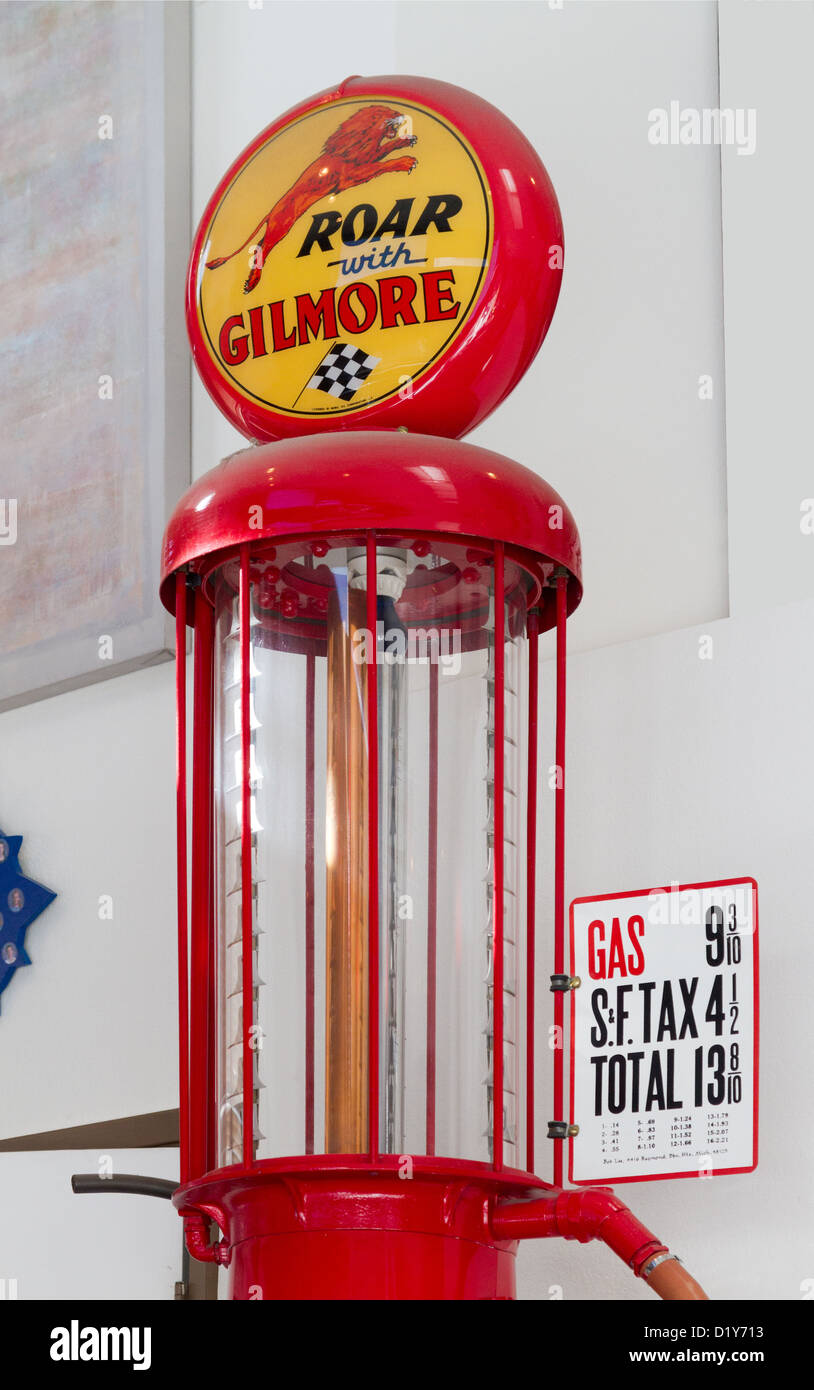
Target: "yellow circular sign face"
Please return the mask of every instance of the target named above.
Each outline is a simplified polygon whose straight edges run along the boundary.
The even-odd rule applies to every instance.
[[[205,231],[196,269],[199,346],[229,391],[262,408],[293,417],[343,416],[398,395],[409,400],[413,386],[459,335],[472,314],[491,259],[493,239],[491,196],[479,159],[462,135],[430,108],[399,99],[373,96],[321,105],[276,132],[248,156],[223,193]]]

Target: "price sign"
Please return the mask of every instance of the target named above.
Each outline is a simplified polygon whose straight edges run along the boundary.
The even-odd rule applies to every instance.
[[[572,992],[571,1070],[571,1119],[580,1131],[570,1142],[569,1178],[575,1183],[612,1182],[750,1172],[757,1164],[758,1045],[758,938],[757,883],[749,878],[576,899],[570,909],[571,973],[582,981]]]

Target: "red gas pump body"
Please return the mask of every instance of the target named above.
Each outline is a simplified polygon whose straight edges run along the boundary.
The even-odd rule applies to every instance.
[[[565,1120],[562,1048],[554,1053],[553,1186],[535,1176],[535,999],[537,880],[538,636],[556,629],[554,928],[554,1021],[562,1037],[565,973],[564,858],[566,620],[582,598],[579,533],[563,500],[537,475],[497,453],[456,442],[511,391],[538,352],[556,306],[562,269],[562,226],[555,194],[539,157],[512,123],[479,98],[435,80],[354,77],[289,111],[259,136],[224,176],[202,218],[190,261],[186,312],[194,359],[208,392],[236,427],[260,445],[234,455],[195,483],[175,509],[163,540],[161,596],[176,619],[181,1183],[174,1196],[192,1255],[225,1267],[233,1299],[513,1299],[516,1243],[527,1235],[603,1240],[669,1297],[704,1297],[675,1275],[668,1252],[609,1191],[561,1192]],[[405,986],[420,1014],[419,1062],[409,1055],[395,860],[402,852],[406,698],[419,713],[422,846],[409,851],[424,857],[420,984]],[[427,672],[402,688],[379,644],[386,613],[390,638],[435,637]],[[469,681],[443,685],[436,659],[442,638],[454,638]],[[187,797],[187,628],[194,630],[190,803]],[[300,769],[276,802],[264,791],[283,751]],[[298,868],[270,875],[276,829],[284,829]],[[463,729],[462,759],[478,758],[479,776],[467,783],[447,752]],[[469,840],[449,837],[467,813],[466,796],[478,802]],[[317,851],[317,806],[324,803],[325,852]],[[264,1031],[277,1029],[277,1048],[258,1056]],[[273,950],[278,937],[288,940],[288,974]],[[294,1025],[281,1037],[277,1019],[292,1013]],[[421,1102],[405,1121],[403,1096]],[[446,795],[460,780],[462,805]]]

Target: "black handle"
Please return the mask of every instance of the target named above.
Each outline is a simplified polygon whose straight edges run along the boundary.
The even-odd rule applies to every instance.
[[[114,1192],[170,1199],[179,1185],[174,1181],[151,1176],[144,1176],[132,1174],[121,1174],[104,1177],[93,1173],[73,1174],[71,1180],[72,1191],[77,1194]]]

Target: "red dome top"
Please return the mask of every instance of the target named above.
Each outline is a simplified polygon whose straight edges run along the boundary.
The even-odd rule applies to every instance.
[[[386,431],[343,432],[328,436],[305,437],[249,448],[232,455],[193,484],[177,505],[167,525],[162,548],[161,597],[166,607],[174,612],[175,592],[172,576],[180,566],[203,567],[214,556],[243,542],[369,530],[391,533],[434,533],[504,542],[564,566],[569,571],[568,612],[576,607],[582,596],[580,540],[572,515],[558,494],[541,478],[507,457],[480,447],[438,437]]]

